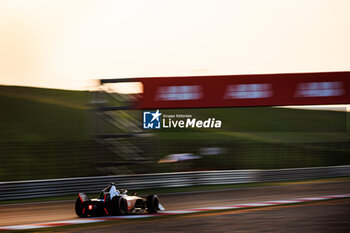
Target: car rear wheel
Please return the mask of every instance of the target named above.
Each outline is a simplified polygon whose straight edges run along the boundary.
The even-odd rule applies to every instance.
[[[113,214],[116,215],[123,215],[127,213],[127,203],[126,199],[121,196],[114,196],[112,200],[112,206]]]
[[[86,212],[87,213],[86,205],[81,201],[80,197],[78,197],[75,204],[75,210],[76,214],[80,217],[85,217],[87,216]]]
[[[149,195],[147,198],[146,204],[147,206],[147,211],[152,214],[155,213],[157,213],[158,210],[159,200],[157,195]]]

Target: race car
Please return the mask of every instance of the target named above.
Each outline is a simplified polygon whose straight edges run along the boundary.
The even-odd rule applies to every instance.
[[[97,198],[91,200],[85,193],[79,193],[79,196],[76,201],[75,206],[75,210],[76,214],[80,217],[96,216],[115,215],[122,215],[138,213],[140,212],[154,214],[158,212],[158,210],[165,210],[163,206],[160,204],[159,199],[157,195],[150,195],[144,198],[135,195],[127,196],[127,190],[122,189],[120,190],[117,189],[115,183],[111,183],[99,193]]]

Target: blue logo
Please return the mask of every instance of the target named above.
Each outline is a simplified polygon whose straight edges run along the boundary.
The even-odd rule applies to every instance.
[[[158,112],[160,111],[158,110],[154,112],[149,111],[148,113],[147,111],[143,112],[143,128],[146,129],[160,129],[161,127],[161,117],[160,117],[162,113]]]

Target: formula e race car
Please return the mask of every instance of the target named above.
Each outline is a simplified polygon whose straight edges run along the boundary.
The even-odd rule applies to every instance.
[[[79,196],[76,201],[75,206],[75,210],[76,214],[80,217],[96,216],[113,215],[120,215],[131,214],[139,212],[147,212],[152,214],[157,213],[158,210],[165,210],[163,206],[160,204],[159,199],[156,195],[150,195],[145,198],[134,195],[127,195],[127,190],[117,190],[115,183],[111,183],[99,193],[97,198],[91,200],[85,193],[79,193]]]

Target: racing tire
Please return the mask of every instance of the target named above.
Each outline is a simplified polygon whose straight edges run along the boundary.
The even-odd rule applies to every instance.
[[[81,200],[80,197],[78,197],[75,204],[75,211],[77,215],[77,216],[82,217],[87,217],[87,213],[86,215],[87,211],[86,206]]]
[[[125,198],[121,196],[116,196],[112,198],[112,204],[111,202],[113,212],[111,212],[115,215],[124,215],[126,214],[128,209],[127,204],[127,202]]]
[[[150,214],[154,214],[157,213],[159,204],[159,199],[157,195],[149,195],[148,197],[147,195],[146,206],[147,206],[147,210]]]

